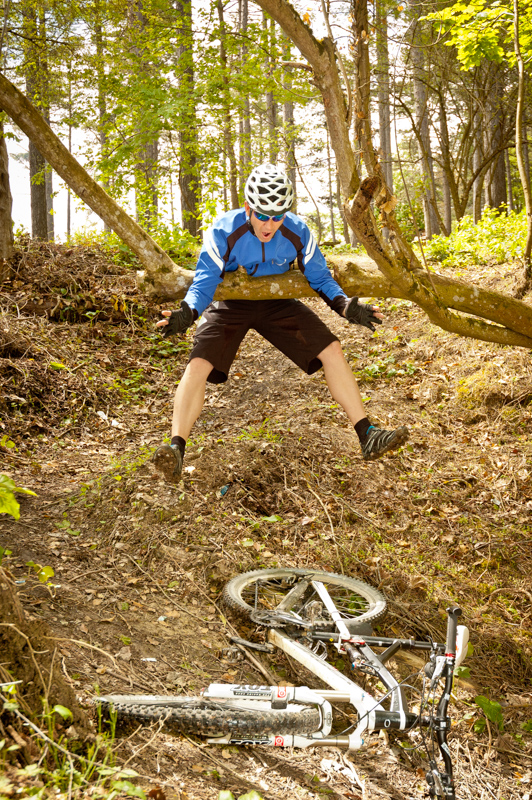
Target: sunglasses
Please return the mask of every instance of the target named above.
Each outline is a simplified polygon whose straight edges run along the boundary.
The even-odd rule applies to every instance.
[[[262,222],[266,222],[270,220],[277,222],[281,221],[285,217],[285,213],[277,215],[269,216],[258,212],[253,209],[253,212],[258,220]]]

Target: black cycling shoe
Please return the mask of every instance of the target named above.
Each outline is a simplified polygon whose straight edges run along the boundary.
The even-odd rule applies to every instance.
[[[409,432],[407,426],[402,426],[397,429],[392,431],[371,427],[368,431],[365,443],[361,444],[363,459],[369,461],[377,459],[390,450],[396,449],[402,445],[409,437]]]
[[[164,443],[158,447],[153,457],[155,469],[162,474],[166,481],[173,483],[177,483],[180,479],[183,463],[183,455],[177,446]]]

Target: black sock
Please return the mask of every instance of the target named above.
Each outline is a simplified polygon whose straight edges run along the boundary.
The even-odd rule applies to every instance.
[[[365,417],[357,422],[354,427],[359,439],[362,444],[366,441],[369,429],[373,427],[367,417]]]
[[[173,436],[171,440],[171,445],[173,446],[177,446],[177,447],[181,453],[182,456],[184,456],[186,442],[182,437],[178,436]]]

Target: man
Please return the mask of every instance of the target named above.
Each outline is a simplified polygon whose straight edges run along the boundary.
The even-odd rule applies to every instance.
[[[338,339],[312,310],[296,299],[241,300],[212,303],[216,288],[226,273],[243,267],[251,277],[286,273],[295,261],[311,286],[332,309],[352,323],[358,323],[373,331],[383,318],[377,307],[359,303],[357,298],[348,298],[332,276],[310,230],[300,218],[290,212],[294,198],[292,183],[275,165],[264,164],[253,169],[245,185],[245,207],[223,214],[206,233],[193,281],[178,311],[163,311],[164,319],[157,323],[165,337],[185,332],[200,316],[189,361],[175,394],[171,443],[160,445],[154,456],[155,467],[170,482],[177,482],[181,474],[187,438],[202,409],[207,381],[217,383],[225,382],[240,344],[249,329],[253,328],[308,374],[312,374],[322,367],[333,399],[342,406],[358,434],[364,460],[373,460],[404,443],[409,435],[405,426],[391,431],[377,429],[367,419],[356,380],[344,356]]]

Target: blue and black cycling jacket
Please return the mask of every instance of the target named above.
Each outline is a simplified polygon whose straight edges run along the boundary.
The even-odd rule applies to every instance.
[[[305,223],[295,214],[288,212],[281,226],[269,242],[260,242],[247,221],[245,208],[230,211],[221,216],[205,234],[203,246],[198,261],[193,281],[185,297],[185,301],[200,316],[212,301],[216,288],[223,280],[225,273],[235,271],[240,264],[250,276],[261,276],[282,274],[290,269],[291,264],[295,262],[312,287],[333,310],[342,315],[347,297],[331,274],[311,232]]]

